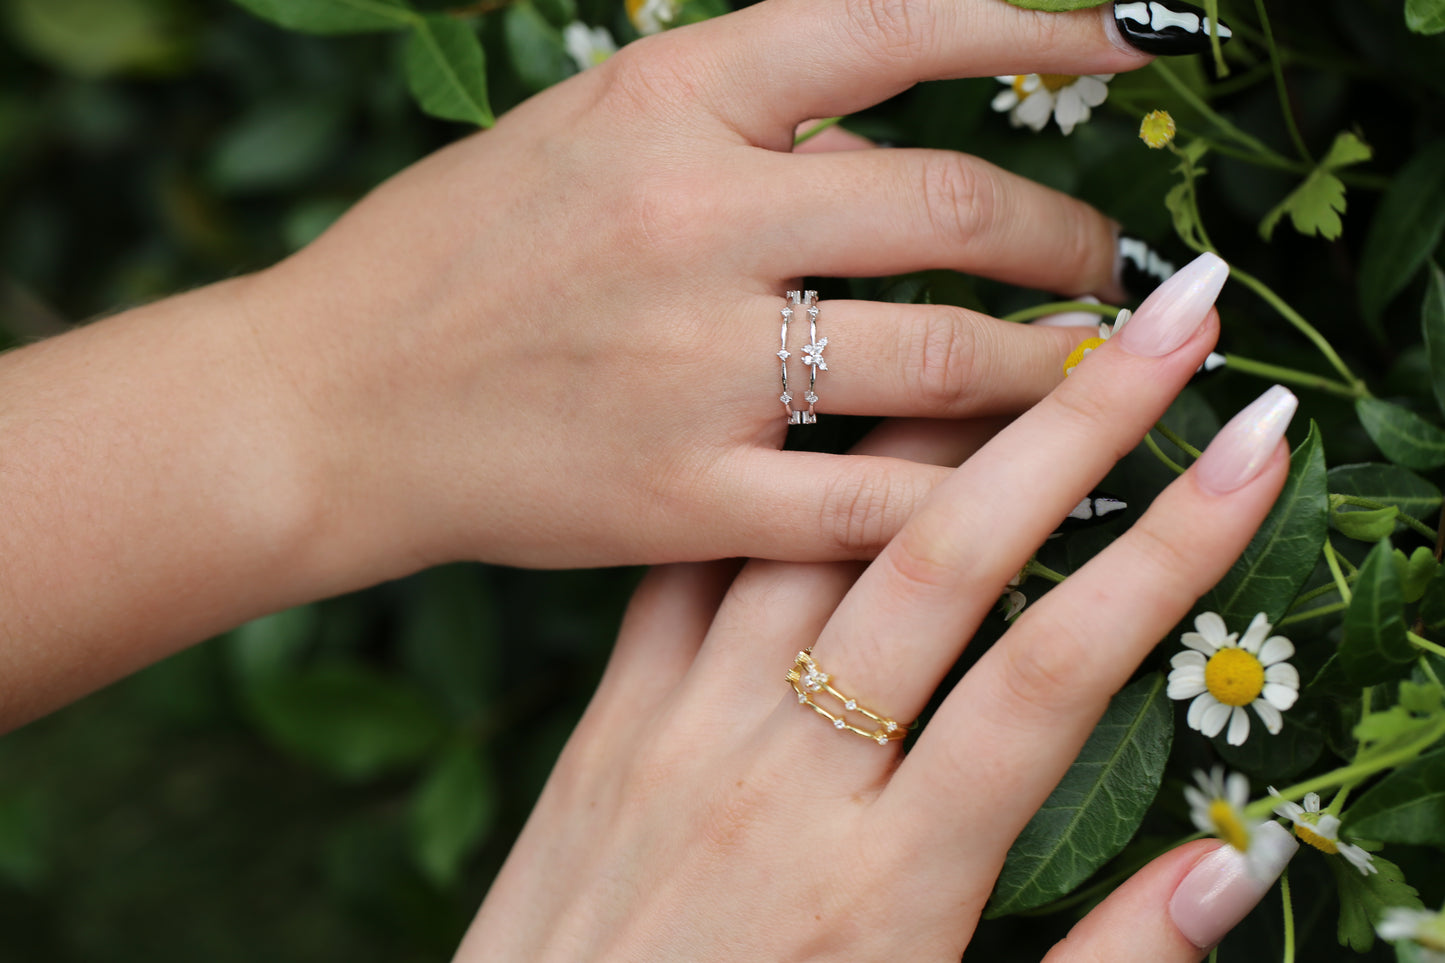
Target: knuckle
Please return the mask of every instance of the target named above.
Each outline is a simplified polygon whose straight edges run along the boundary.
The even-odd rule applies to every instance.
[[[625,46],[604,63],[599,72],[603,74],[604,84],[601,98],[605,101],[616,101],[625,107],[624,115],[634,112],[649,116],[667,111],[669,105],[688,102],[702,92],[701,83],[703,73],[682,44],[673,36],[660,34],[641,39]]]
[[[962,408],[972,395],[978,345],[977,331],[959,312],[945,311],[931,314],[917,332],[915,343],[906,355],[909,373],[915,380],[921,403],[929,410],[953,413]]]
[[[1040,721],[1057,718],[1061,710],[1067,711],[1079,696],[1079,666],[1086,653],[1076,626],[1052,622],[1040,612],[1034,614],[1031,632],[1017,637],[1013,644],[1003,646],[1001,652],[1003,664],[1000,674],[1000,690],[1011,717],[1019,719],[1024,725],[1032,727]]]
[[[1138,553],[1144,563],[1140,570],[1155,573],[1155,578],[1176,579],[1199,569],[1198,555],[1159,532],[1146,520],[1131,529],[1127,536],[1131,544],[1131,551]]]
[[[957,586],[963,576],[961,572],[962,559],[954,542],[945,531],[936,526],[913,525],[905,528],[889,546],[887,560],[896,581],[900,583],[903,594],[914,597],[934,595]]]
[[[865,53],[870,57],[886,64],[914,61],[926,51],[932,31],[927,4],[919,4],[909,0],[848,0],[845,6],[845,21]]]
[[[1121,409],[1117,401],[1108,390],[1088,391],[1055,391],[1049,398],[1059,409],[1059,416],[1069,427],[1068,435],[1079,445],[1106,446],[1112,463],[1117,462],[1130,452],[1140,439],[1136,436],[1130,437],[1109,429],[1117,420]]]
[[[958,244],[967,243],[988,230],[993,223],[1001,204],[999,180],[991,175],[988,169],[959,155],[937,153],[926,158],[921,167],[918,194],[933,232],[947,243]]]
[[[869,557],[890,538],[897,524],[894,485],[884,466],[880,464],[840,476],[828,484],[823,497],[821,531],[832,533],[833,540],[852,557]]]

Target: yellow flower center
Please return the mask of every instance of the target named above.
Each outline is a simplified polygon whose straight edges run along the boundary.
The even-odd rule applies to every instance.
[[[1208,814],[1211,822],[1215,828],[1215,835],[1232,847],[1241,852],[1246,852],[1249,847],[1249,831],[1240,819],[1237,811],[1226,800],[1216,799],[1210,803]]]
[[[1105,343],[1105,339],[1097,337],[1091,337],[1080,343],[1070,354],[1064,363],[1064,375],[1069,375],[1076,366],[1082,361],[1084,356],[1089,352]]]
[[[1261,694],[1264,683],[1264,667],[1254,655],[1239,647],[1220,648],[1208,661],[1205,668],[1205,683],[1208,690],[1219,702],[1233,706],[1247,706]]]
[[[1074,83],[1080,75],[1044,74],[1039,74],[1040,85],[1045,89],[1051,92],[1055,92]],[[1025,91],[1024,85],[1030,75],[1016,75],[1011,87],[1020,99],[1025,99],[1034,91]],[[633,0],[627,0],[630,4]]]
[[[1176,132],[1176,125],[1171,115],[1166,110],[1155,110],[1145,116],[1141,124],[1139,136],[1150,148],[1161,149],[1172,141]]]
[[[1337,842],[1317,833],[1303,822],[1296,822],[1294,828],[1296,836],[1303,842],[1329,855],[1334,855],[1339,853]]]

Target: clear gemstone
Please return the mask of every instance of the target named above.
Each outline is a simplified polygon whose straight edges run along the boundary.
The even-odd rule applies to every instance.
[[[805,393],[804,399],[810,404],[815,404],[818,400],[818,396],[810,390]]]
[[[852,711],[857,709],[857,705],[856,700],[848,699],[844,705],[845,709]]]
[[[809,702],[809,697],[804,693],[798,693],[798,701],[805,704]]]
[[[841,719],[835,719],[834,724],[835,728],[840,729],[844,729],[846,725],[845,721]]]
[[[790,321],[793,316],[793,311],[791,307],[785,307],[781,309],[781,313],[784,320]]]
[[[790,403],[792,399],[791,393],[785,392],[779,396],[779,400],[786,405]]]
[[[819,312],[819,308],[815,306],[809,306],[808,312],[810,321],[814,321],[817,319]]]
[[[893,721],[888,721],[885,725],[885,730],[890,733],[896,731],[898,727],[897,723]]]
[[[779,358],[785,360],[792,356],[785,348],[776,353]]]
[[[880,731],[874,737],[878,744],[883,745],[887,745],[890,740],[886,732]]]

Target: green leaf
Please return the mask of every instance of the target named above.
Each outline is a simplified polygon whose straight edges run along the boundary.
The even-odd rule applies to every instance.
[[[1358,289],[1362,312],[1370,326],[1379,331],[1381,317],[1388,304],[1408,283],[1438,244],[1445,229],[1445,138],[1433,142],[1417,154],[1394,176],[1377,209],[1367,234],[1360,264]]]
[[[51,871],[52,834],[47,820],[47,810],[45,796],[34,788],[12,795],[0,792],[0,880],[24,888],[31,888],[43,881]]]
[[[319,610],[313,605],[304,605],[260,618],[243,625],[231,632],[226,641],[227,656],[234,674],[246,685],[292,671],[316,637],[321,621]]]
[[[1172,743],[1172,714],[1162,673],[1136,681],[1117,695],[1062,780],[1013,843],[985,915],[997,917],[1038,906],[1067,893],[1118,853],[1135,833],[1157,791]]]
[[[495,121],[488,99],[483,48],[474,30],[462,21],[443,15],[427,15],[416,22],[405,51],[405,66],[410,90],[425,112],[436,117],[490,127]]]
[[[1327,473],[1328,490],[1332,493],[1356,496],[1396,507],[1403,513],[1419,518],[1425,518],[1439,508],[1442,502],[1442,493],[1436,485],[1404,468],[1386,463],[1360,463],[1333,467]]]
[[[408,674],[436,694],[455,718],[466,723],[480,718],[495,690],[495,682],[500,673],[496,661],[499,651],[496,600],[480,565],[454,565],[434,568],[408,579],[405,585],[414,592],[409,599],[399,634],[403,662]]]
[[[332,156],[346,120],[345,114],[334,101],[326,97],[303,94],[256,104],[220,137],[210,159],[207,173],[211,182],[221,191],[238,193],[292,188],[316,174]]]
[[[1403,873],[1397,865],[1375,854],[1373,860],[1377,873],[1365,877],[1342,857],[1324,860],[1335,877],[1339,899],[1339,917],[1337,931],[1339,943],[1361,953],[1367,952],[1374,944],[1375,936],[1374,926],[1389,907],[1424,908],[1416,890],[1404,881]]]
[[[1059,12],[1096,7],[1101,5],[1109,0],[1007,0],[1012,4],[1020,8],[1053,12]]]
[[[1390,460],[1405,467],[1420,470],[1431,470],[1445,463],[1445,431],[1405,408],[1376,398],[1360,398],[1355,403],[1357,416],[1372,440]]]
[[[1405,19],[1407,27],[1413,32],[1423,34],[1435,34],[1445,31],[1445,0],[1406,0]]]
[[[1445,708],[1445,691],[1436,683],[1418,683],[1404,679],[1398,687],[1399,697],[1397,704],[1368,714],[1355,725],[1353,735],[1361,747],[1355,754],[1355,762],[1363,762],[1423,740],[1428,740],[1433,732],[1441,728],[1441,715]]]
[[[1392,772],[1353,803],[1345,813],[1343,822],[1353,835],[1382,842],[1416,845],[1445,846],[1445,751],[1436,751]]]
[[[562,33],[548,21],[533,4],[520,0],[509,5],[502,16],[506,45],[514,70],[527,88],[532,91],[540,91],[575,73],[578,68],[566,48]]]
[[[414,856],[423,874],[439,887],[448,887],[456,881],[465,860],[489,832],[495,819],[497,804],[496,786],[483,767],[475,748],[465,743],[455,743],[442,754],[416,791],[410,810],[410,828]]]
[[[1388,506],[1378,509],[1348,509],[1336,502],[1338,496],[1331,494],[1330,499],[1330,518],[1332,526],[1347,537],[1361,541],[1374,542],[1391,535],[1395,531],[1397,519],[1400,513],[1396,506]]]
[[[1260,225],[1260,235],[1269,241],[1278,222],[1287,212],[1296,230],[1305,235],[1318,234],[1330,240],[1338,238],[1343,228],[1340,216],[1346,209],[1345,186],[1332,172],[1367,160],[1372,156],[1371,148],[1350,131],[1338,133],[1330,150],[1311,173],[1264,218]]]
[[[155,0],[9,0],[8,19],[14,39],[36,57],[66,72],[83,77],[95,77],[124,72],[154,72],[174,67],[187,56],[189,42],[181,35],[174,5]]]
[[[1433,632],[1445,631],[1445,566],[1436,569],[1425,590],[1419,610],[1419,615],[1426,628]]]
[[[1429,362],[1432,388],[1441,411],[1445,414],[1445,274],[1437,265],[1430,263],[1427,267],[1428,280],[1421,310],[1422,335]]]
[[[1324,737],[1315,719],[1302,719],[1298,708],[1283,714],[1283,727],[1280,733],[1272,736],[1265,732],[1257,732],[1241,746],[1228,745],[1224,732],[1210,740],[1222,761],[1232,769],[1243,771],[1255,779],[1266,782],[1287,779],[1307,769],[1317,761],[1324,749]]]
[[[1329,517],[1325,463],[1318,425],[1311,423],[1309,434],[1292,455],[1290,471],[1281,494],[1253,539],[1223,580],[1204,597],[1202,607],[1219,613],[1229,625],[1247,625],[1257,612],[1264,612],[1270,623],[1277,623],[1314,569],[1328,531]]]
[[[1408,558],[1398,549],[1394,552],[1395,568],[1400,582],[1403,599],[1408,604],[1420,601],[1440,566],[1435,560],[1431,549],[1419,545]]]
[[[1418,654],[1407,638],[1403,599],[1389,540],[1381,540],[1371,551],[1360,568],[1353,586],[1353,596],[1344,617],[1343,634],[1339,648],[1316,677],[1317,682],[1355,687],[1378,684],[1400,678]]]
[[[447,729],[444,720],[419,691],[406,684],[356,665],[341,663],[265,680],[253,687],[250,706],[263,731],[276,745],[345,779],[362,779],[424,759]]]
[[[418,16],[404,0],[233,0],[255,15],[285,28],[308,33],[329,34],[384,31],[399,29],[416,23]]]

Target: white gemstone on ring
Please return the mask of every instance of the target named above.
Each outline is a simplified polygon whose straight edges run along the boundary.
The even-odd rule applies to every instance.
[[[881,731],[875,734],[875,739],[879,745],[887,745],[890,740],[887,732]]]
[[[839,729],[843,729],[847,726],[843,719],[835,719],[833,724],[835,728]]]
[[[857,704],[856,700],[849,699],[845,702],[844,706],[846,710],[852,711],[857,709]]]
[[[895,722],[890,720],[885,724],[885,728],[886,732],[891,733],[898,729],[898,724]]]

